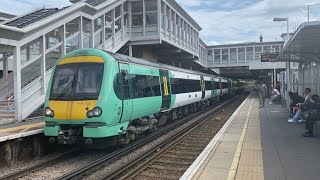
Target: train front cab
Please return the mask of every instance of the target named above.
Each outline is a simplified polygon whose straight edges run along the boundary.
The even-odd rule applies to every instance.
[[[122,107],[122,102],[116,96],[113,89],[113,82],[114,78],[119,71],[118,64],[110,55],[99,50],[91,49],[85,49],[72,52],[63,57],[59,60],[54,68],[48,87],[45,99],[45,120],[46,124],[44,128],[44,134],[49,137],[49,141],[53,142],[57,142],[61,144],[73,144],[79,142],[88,141],[85,143],[92,143],[92,138],[98,138],[118,135],[119,130],[127,128],[128,122],[119,123]]]

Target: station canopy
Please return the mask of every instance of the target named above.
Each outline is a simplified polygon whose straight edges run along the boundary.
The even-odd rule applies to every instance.
[[[303,63],[316,62],[320,62],[320,21],[313,21],[311,22],[305,22],[301,24],[294,34],[290,39],[288,43],[287,42],[277,58],[276,61],[287,61]]]

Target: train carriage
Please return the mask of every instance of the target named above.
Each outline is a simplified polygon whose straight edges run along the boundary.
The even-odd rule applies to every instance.
[[[219,97],[231,92],[232,84],[230,79],[220,77],[216,77],[202,73],[147,61],[140,59],[95,49],[81,49],[69,53],[58,60],[51,77],[46,95],[45,106],[45,123],[44,134],[49,137],[50,142],[57,142],[61,144],[73,144],[79,142],[89,144],[100,140],[104,142],[107,138],[113,143],[126,143],[135,138],[134,136],[147,130],[155,128],[159,120],[163,116],[170,116],[174,118],[207,106]]]

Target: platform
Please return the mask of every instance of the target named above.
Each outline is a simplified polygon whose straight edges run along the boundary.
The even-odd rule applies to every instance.
[[[16,123],[5,125],[0,126],[0,142],[4,142],[5,141],[14,139],[28,136],[38,134],[43,132],[43,128],[45,124],[44,122],[44,118],[38,118],[34,119],[28,119],[28,120],[17,123]]]
[[[319,125],[315,125],[315,138],[306,138],[301,135],[305,132],[305,123],[288,123],[288,114],[282,106],[275,104],[269,105],[268,98],[264,108],[259,108],[259,99],[255,93],[251,93],[248,97],[235,112],[221,130],[205,149],[182,177],[181,179],[208,180],[218,179],[219,180],[231,179],[256,180],[268,179],[277,180],[288,179],[292,180],[299,179],[319,179],[320,175],[319,167],[320,161],[320,129]]]

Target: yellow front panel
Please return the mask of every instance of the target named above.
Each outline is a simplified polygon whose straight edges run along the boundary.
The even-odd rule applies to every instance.
[[[58,62],[58,65],[74,63],[84,63],[88,62],[97,63],[104,63],[104,61],[101,57],[95,56],[75,56],[77,57],[73,57],[65,58],[63,59]]]
[[[51,100],[49,101],[50,109],[54,111],[54,118],[64,120],[82,120],[87,118],[86,114],[88,110],[92,110],[96,105],[97,100],[77,101],[55,101]]]

